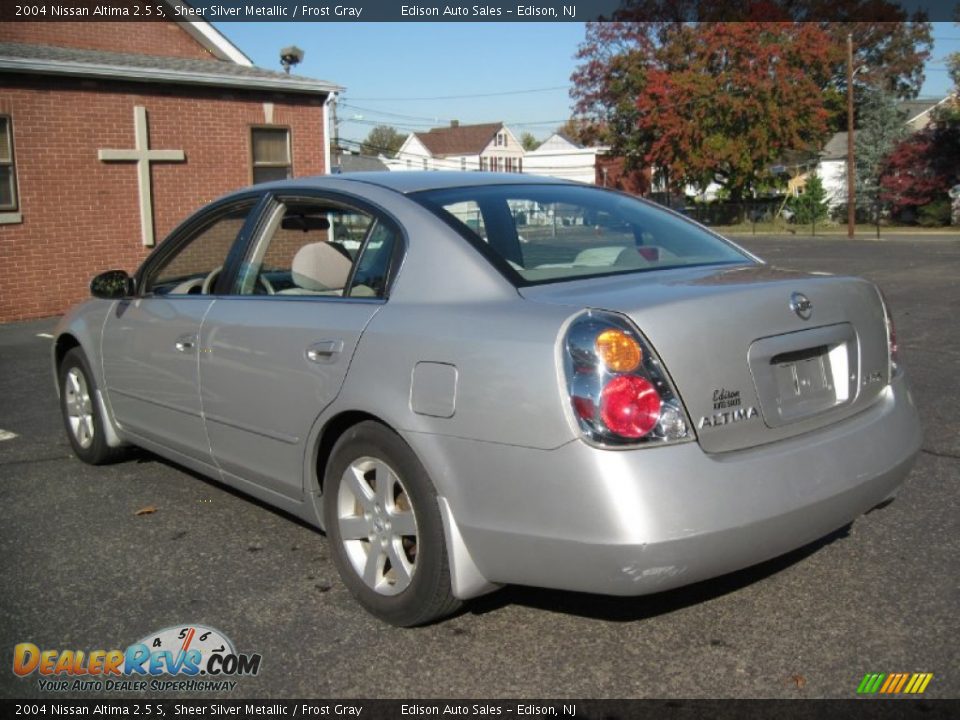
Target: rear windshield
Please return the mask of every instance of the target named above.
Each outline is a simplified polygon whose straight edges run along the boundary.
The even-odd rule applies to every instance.
[[[701,265],[751,263],[751,259],[733,246],[677,215],[622,193],[584,186],[519,184],[469,187],[423,191],[412,196],[459,230],[517,285],[526,285],[597,276]]]

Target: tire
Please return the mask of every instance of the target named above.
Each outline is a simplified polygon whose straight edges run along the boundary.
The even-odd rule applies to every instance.
[[[334,562],[344,583],[361,605],[373,615],[395,626],[408,627],[426,624],[452,614],[462,603],[452,595],[449,563],[436,491],[425,470],[408,445],[395,433],[377,422],[362,422],[347,430],[335,444],[326,468],[324,487],[324,520]]]
[[[67,435],[73,449],[78,458],[91,465],[99,465],[118,460],[123,454],[122,448],[112,448],[107,443],[100,406],[96,399],[97,386],[85,355],[79,347],[75,347],[66,353],[59,368],[60,407]]]

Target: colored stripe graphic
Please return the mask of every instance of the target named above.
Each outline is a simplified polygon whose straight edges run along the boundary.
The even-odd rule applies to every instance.
[[[875,673],[866,675],[862,684],[863,689],[861,693],[868,694],[873,694],[877,692],[886,675],[882,673]]]
[[[933,673],[866,673],[857,688],[857,694],[920,694],[925,691],[933,677]]]

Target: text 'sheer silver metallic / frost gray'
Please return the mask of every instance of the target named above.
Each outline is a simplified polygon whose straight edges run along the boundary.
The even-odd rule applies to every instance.
[[[558,181],[513,175],[400,172],[290,180],[242,190],[207,206],[178,227],[133,276],[111,270],[92,280],[93,298],[70,311],[57,328],[53,359],[66,430],[78,457],[93,464],[114,460],[127,444],[141,446],[295,514],[325,530],[342,580],[369,611],[396,625],[419,625],[453,612],[461,602],[510,583],[619,595],[652,593],[726,573],[790,551],[838,529],[896,493],[922,442],[917,414],[899,361],[890,313],[877,287],[862,279],[779,270],[680,215],[620,193]]]

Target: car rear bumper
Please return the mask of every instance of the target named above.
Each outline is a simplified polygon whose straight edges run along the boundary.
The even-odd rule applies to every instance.
[[[841,527],[894,494],[908,474],[922,441],[917,413],[904,376],[899,375],[874,405],[857,415],[816,432],[743,451],[707,454],[695,443],[627,451],[599,450],[579,441],[548,451],[430,436],[424,459],[456,523],[461,548],[453,548],[452,557],[469,557],[473,570],[489,583],[510,583],[616,595],[639,595],[669,589],[743,568],[796,549]]]

